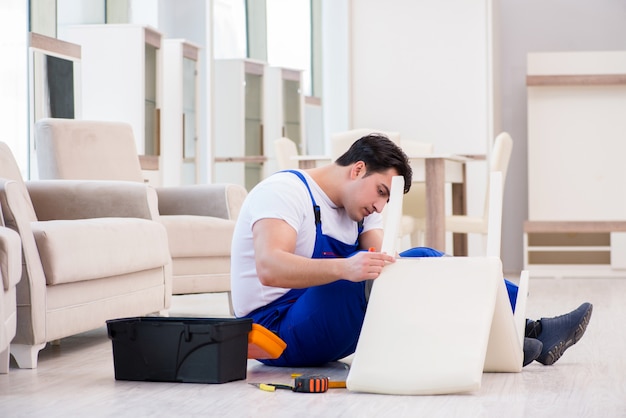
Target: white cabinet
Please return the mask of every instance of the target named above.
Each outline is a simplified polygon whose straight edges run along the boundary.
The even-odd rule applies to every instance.
[[[196,184],[198,180],[198,95],[198,56],[200,47],[184,39],[165,39],[162,46],[163,58],[163,97],[161,109],[161,163],[160,167],[163,186],[170,186]]]
[[[297,143],[299,154],[307,154],[305,135],[304,99],[302,83],[302,70],[270,66],[266,68],[265,107],[266,111],[264,137],[265,155],[268,159],[265,168],[265,176],[270,175],[278,169],[273,142],[277,138],[286,137]]]
[[[524,227],[525,239],[525,267],[537,275],[545,273],[552,275],[589,274],[626,275],[626,256],[623,245],[626,222],[626,165],[624,161],[626,150],[626,52],[578,52],[532,53],[528,55],[527,81],[528,97],[528,156],[529,218]]]
[[[72,25],[59,28],[59,38],[80,45],[82,50],[82,119],[120,121],[132,124],[139,154],[147,156],[153,167],[158,166],[158,157],[160,153],[159,124],[161,62],[162,34],[154,29],[144,25],[128,24],[95,24],[91,25]]]
[[[264,82],[266,63],[244,59],[219,59],[214,61],[214,105],[215,113],[214,160],[214,181],[240,184],[249,190],[264,177],[264,164],[267,158],[264,154]]]

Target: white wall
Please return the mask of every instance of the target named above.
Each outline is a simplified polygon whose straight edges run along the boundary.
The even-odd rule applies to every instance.
[[[435,0],[417,1],[387,0],[383,8],[378,0],[352,0],[351,5],[350,20],[350,111],[352,128],[366,128],[400,132],[402,140],[410,140],[432,143],[436,153],[450,153],[487,155],[490,151],[495,129],[492,32],[492,0],[449,0],[442,2]],[[468,164],[468,185],[467,214],[474,216],[483,216],[488,167],[485,160]],[[484,255],[482,237],[471,236],[469,242],[469,255]],[[441,250],[451,251],[451,244]]]
[[[486,154],[489,141],[493,134],[492,104],[491,29],[489,18],[491,0],[449,0],[442,2],[435,0],[420,1],[388,0],[383,8],[378,0],[354,0],[352,4],[351,75],[352,127],[367,127],[390,131],[400,131],[402,138],[432,143],[436,153]]]

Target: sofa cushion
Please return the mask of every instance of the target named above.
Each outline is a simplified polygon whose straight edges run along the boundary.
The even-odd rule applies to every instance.
[[[186,257],[230,256],[231,245],[235,221],[213,217],[189,215],[161,215],[159,219],[166,229],[168,234],[170,251],[173,258]]]
[[[96,218],[81,220],[58,220],[35,222],[31,224],[48,285],[80,281],[124,274],[162,266],[170,262],[170,258],[165,228],[159,222],[135,218]]]

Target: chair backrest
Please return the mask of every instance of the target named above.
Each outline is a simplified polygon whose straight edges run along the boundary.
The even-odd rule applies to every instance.
[[[299,169],[298,161],[292,158],[298,155],[297,145],[290,138],[282,137],[275,140],[274,139],[274,143],[276,158],[279,170],[295,169]]]
[[[102,180],[114,180],[144,182],[131,124],[120,122],[44,118],[36,122],[35,131],[39,177],[43,179]]]
[[[330,156],[333,161],[346,152],[353,143],[360,138],[369,134],[376,133],[386,135],[390,140],[398,145],[401,145],[400,136],[399,132],[388,132],[379,130],[362,128],[364,129],[355,129],[343,132],[340,132],[331,134],[331,145]]]
[[[502,177],[503,179],[502,172],[498,171],[494,171],[490,173],[488,196],[489,194],[489,206],[488,210],[490,215],[487,221],[487,235],[486,256],[491,256],[500,257],[501,241],[502,215],[503,196]]]
[[[510,135],[506,132],[502,132],[495,138],[490,159],[490,172],[498,171],[502,173],[503,186],[505,181],[509,163],[512,151],[513,141]]]
[[[504,189],[505,182],[509,163],[512,151],[513,141],[510,135],[506,132],[502,132],[495,138],[490,157],[489,165],[490,177],[493,172],[501,172],[501,188]],[[489,222],[490,187],[488,182],[485,198],[484,215],[485,222]]]

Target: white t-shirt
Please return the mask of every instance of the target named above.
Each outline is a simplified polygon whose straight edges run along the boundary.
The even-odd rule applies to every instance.
[[[266,305],[287,293],[291,289],[263,286],[258,279],[254,257],[252,227],[256,221],[266,218],[283,219],[297,232],[295,254],[310,258],[313,253],[316,233],[314,212],[311,198],[304,183],[293,173],[283,172],[271,175],[250,191],[242,206],[234,232],[231,250],[231,288],[234,311],[237,316],[244,316],[258,308]],[[316,202],[320,207],[323,233],[345,243],[354,243],[358,235],[358,224],[350,219],[343,208],[338,208],[313,180],[309,175],[303,172]],[[364,219],[364,232],[373,229],[383,229],[382,216],[375,212]]]

